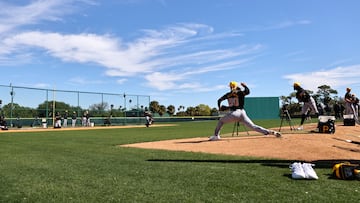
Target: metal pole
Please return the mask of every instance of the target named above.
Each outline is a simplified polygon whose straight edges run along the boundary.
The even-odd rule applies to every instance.
[[[55,89],[54,87],[53,94],[53,126],[55,126],[55,104],[56,106],[55,97]]]
[[[104,105],[104,95],[105,94],[101,93],[101,108],[103,109],[99,109],[101,112],[101,114],[104,114],[105,110]]]
[[[123,96],[124,98],[124,125],[126,125],[126,96],[125,92]]]
[[[138,122],[140,125],[141,119],[140,120],[140,116],[139,112],[140,114],[139,109],[139,97],[137,94],[137,112]]]
[[[48,105],[49,101],[48,94],[48,90],[46,90],[46,117],[45,115],[46,119],[46,124],[47,124],[49,116],[49,103]]]
[[[77,116],[81,115],[80,112],[81,114],[80,109],[80,93],[78,90],[77,95],[77,103],[78,101],[77,105],[78,109],[77,107]],[[81,122],[80,123],[81,125]]]
[[[14,109],[13,102],[14,93],[12,85],[10,82],[11,92],[10,90],[11,99],[10,114],[10,124],[11,128],[13,125],[12,121],[13,113],[13,107]]]

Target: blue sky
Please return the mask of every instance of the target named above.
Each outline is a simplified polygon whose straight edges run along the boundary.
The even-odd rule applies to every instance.
[[[360,25],[360,0],[339,1],[335,0],[220,0],[41,0],[0,0],[0,62],[1,74],[0,85],[9,85],[68,90],[146,95],[166,106],[171,105],[195,106],[203,103],[215,108],[217,99],[227,91],[229,81],[245,82],[250,88],[252,97],[277,96],[288,95],[293,91],[292,86],[293,81],[300,82],[304,88],[316,91],[318,86],[326,84],[339,91],[339,96],[344,96],[346,87],[351,87],[356,95],[360,88]]]

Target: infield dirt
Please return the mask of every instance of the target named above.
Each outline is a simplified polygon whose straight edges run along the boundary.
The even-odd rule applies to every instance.
[[[189,139],[181,139],[123,145],[121,147],[133,147],[151,149],[171,150],[180,151],[196,152],[242,156],[265,158],[272,158],[288,160],[310,161],[323,160],[360,160],[360,144],[350,143],[344,140],[350,140],[356,142],[360,142],[360,126],[344,126],[341,124],[336,124],[336,130],[334,134],[315,133],[310,131],[316,129],[316,124],[310,124],[305,126],[303,131],[292,131],[284,127],[282,131],[282,138],[277,138],[274,136],[264,136],[252,131],[242,132],[237,136],[232,136],[232,133],[221,135],[221,140],[217,141],[208,141],[208,137],[201,137]]]
[[[311,124],[305,125],[304,130],[300,131],[296,131],[290,130],[288,126],[284,126],[281,132],[283,137],[277,138],[274,136],[265,136],[253,131],[243,132],[239,132],[238,136],[233,136],[232,133],[221,135],[221,140],[217,141],[209,141],[207,136],[188,139],[180,139],[122,145],[121,147],[133,147],[149,149],[154,149],[178,151],[199,152],[206,153],[265,158],[271,158],[289,160],[309,161],[328,160],[354,160],[360,162],[360,130],[360,126],[345,126],[341,123],[336,123],[336,130],[334,134],[316,133],[310,132],[316,128],[316,124]],[[40,128],[22,129],[3,131],[0,133],[13,132],[46,131],[69,130],[82,130],[112,128],[130,128],[145,127],[137,125],[138,126],[123,126],[91,127],[67,128],[58,129],[48,128],[44,129]],[[168,124],[164,125],[153,125],[153,127],[171,126]],[[353,141],[352,143],[347,141]]]

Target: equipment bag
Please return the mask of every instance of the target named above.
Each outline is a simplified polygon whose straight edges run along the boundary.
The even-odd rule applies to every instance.
[[[355,122],[354,115],[350,114],[351,115],[343,115],[343,122],[344,126],[355,126]]]
[[[318,125],[319,133],[328,133],[332,134],[335,133],[335,117],[333,116],[319,116],[319,120]]]
[[[332,175],[334,178],[346,180],[360,180],[360,165],[358,164],[352,164],[349,162],[342,162],[344,163],[339,163],[334,165],[332,171]]]
[[[321,122],[318,123],[318,128],[320,133],[327,133],[331,134],[335,133],[335,125],[333,121],[331,120],[330,120],[326,122],[325,123]]]

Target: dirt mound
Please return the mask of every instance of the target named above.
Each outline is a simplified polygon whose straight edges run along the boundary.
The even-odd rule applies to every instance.
[[[320,160],[360,160],[360,145],[356,142],[360,142],[360,126],[350,126],[336,125],[336,132],[332,134],[317,133],[311,132],[317,126],[313,125],[306,125],[303,131],[292,131],[283,127],[281,139],[273,136],[264,136],[252,131],[239,133],[238,137],[231,134],[223,134],[220,141],[208,141],[208,137],[203,137],[188,139],[181,139],[123,145],[127,147],[134,147],[152,149],[198,152],[220,154],[257,157],[266,158],[275,158],[289,160],[311,161]]]

